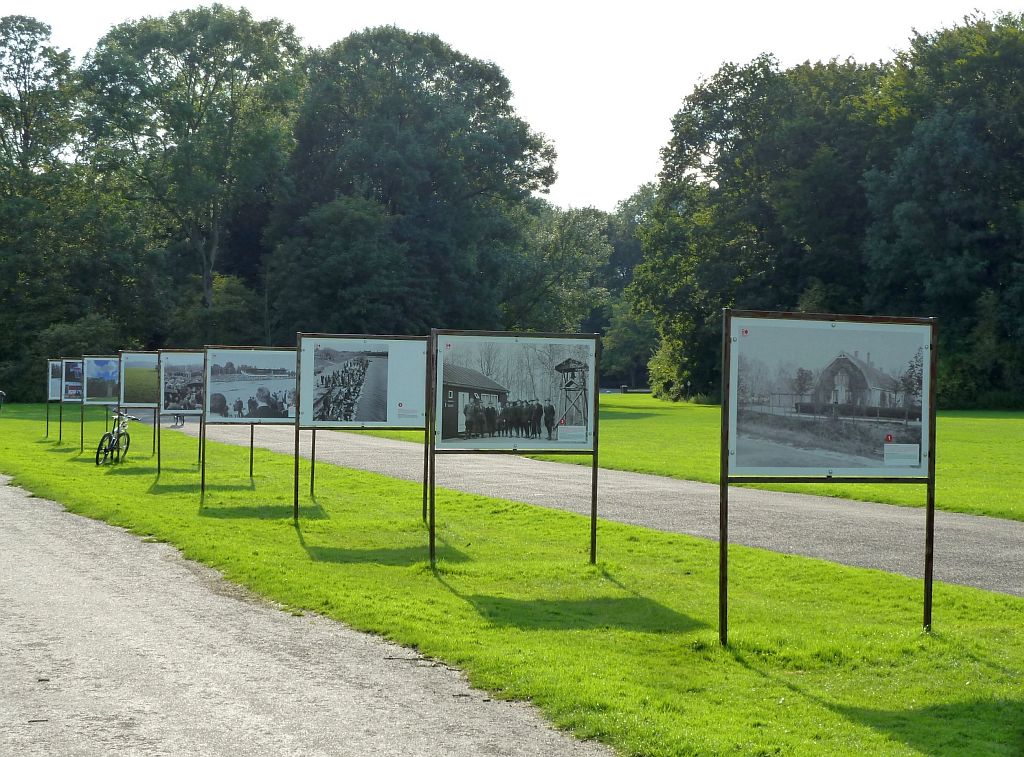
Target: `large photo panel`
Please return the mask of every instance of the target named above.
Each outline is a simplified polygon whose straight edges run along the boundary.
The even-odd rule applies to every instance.
[[[735,316],[730,319],[729,475],[774,476],[915,478],[928,476],[931,324]]]
[[[272,424],[295,423],[296,353],[295,348],[269,349],[246,347],[208,347],[206,351],[206,377],[207,397],[204,417],[207,423]]]
[[[61,360],[57,359],[47,359],[47,372],[48,376],[47,383],[47,401],[60,401],[61,397],[61,387],[62,367]]]
[[[159,353],[153,352],[121,351],[120,356],[120,374],[121,378],[120,397],[120,405],[127,407],[136,407],[155,408],[159,406],[160,394]]]
[[[577,450],[584,452],[593,451],[596,395],[596,338],[580,336],[533,336],[494,334],[464,334],[440,332],[437,336],[436,375],[436,417],[435,446],[440,449],[495,450]]]
[[[160,403],[159,410],[161,414],[172,414],[193,416],[203,414],[204,384],[204,353],[200,351],[186,351],[160,350],[159,355],[160,381]]]
[[[426,338],[391,338],[385,337],[299,334],[300,426],[307,428],[342,428],[381,427],[426,428]]]
[[[83,395],[83,361],[78,358],[73,359],[61,358],[61,390],[60,398],[62,402],[81,402]]]
[[[83,392],[85,405],[116,405],[119,400],[120,370],[120,362],[118,356],[84,356],[84,385]]]

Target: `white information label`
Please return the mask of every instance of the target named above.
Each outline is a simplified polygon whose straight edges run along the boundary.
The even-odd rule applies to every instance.
[[[920,456],[920,445],[916,444],[902,444],[886,443],[884,446],[884,466],[915,467],[919,465],[921,461]]]

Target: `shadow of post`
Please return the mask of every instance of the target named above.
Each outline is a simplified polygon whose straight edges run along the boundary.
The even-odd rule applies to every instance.
[[[300,544],[312,561],[340,564],[375,564],[394,567],[406,567],[429,561],[428,547],[424,544],[405,547],[383,548],[353,548],[311,545],[307,544],[301,529],[301,522],[293,524]],[[470,560],[468,555],[447,544],[438,544],[438,558],[453,563],[462,563]]]
[[[616,581],[616,585],[632,596],[601,596],[578,599],[518,598],[462,594],[442,577],[441,571],[434,569],[435,579],[451,593],[471,605],[479,615],[497,627],[511,627],[527,630],[597,630],[611,628],[649,633],[686,634],[708,626],[704,623],[671,609],[656,601],[624,587]]]

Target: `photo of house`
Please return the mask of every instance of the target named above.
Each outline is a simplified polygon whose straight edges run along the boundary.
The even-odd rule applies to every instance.
[[[730,472],[736,475],[920,475],[927,463],[926,401],[928,396],[925,354],[929,348],[930,328],[926,325],[738,317],[733,319],[730,368]]]

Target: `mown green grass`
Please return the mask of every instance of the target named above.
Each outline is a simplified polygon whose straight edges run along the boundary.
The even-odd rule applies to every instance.
[[[715,406],[673,403],[638,394],[601,394],[599,463],[602,467],[712,483],[719,482],[720,408]],[[1024,500],[1017,482],[1024,462],[1024,412],[952,411],[937,414],[936,501],[939,509],[1024,521]],[[826,485],[761,485],[755,487],[901,505],[924,506],[926,489],[919,485],[830,484]],[[409,441],[423,441],[421,432],[368,432]],[[590,457],[535,456],[554,461],[590,464]]]
[[[420,518],[421,485],[318,464],[316,498],[302,497],[300,527],[291,524],[292,458],[256,450],[255,479],[248,479],[248,449],[209,443],[206,501],[200,501],[195,439],[173,432],[163,433],[163,474],[158,478],[147,448],[121,466],[99,469],[73,444],[44,440],[41,407],[12,407],[0,415],[0,469],[36,495],[63,502],[72,510],[178,546],[187,557],[215,567],[230,579],[297,610],[312,610],[400,642],[466,670],[472,683],[501,697],[533,700],[554,723],[582,738],[599,739],[630,755],[751,754],[1020,755],[1024,749],[1024,599],[936,583],[933,634],[921,633],[922,582],[882,573],[740,547],[731,549],[730,649],[717,642],[717,544],[692,538],[601,521],[598,566],[588,565],[589,520],[528,505],[438,490],[438,568],[428,564],[426,530]],[[88,422],[87,442],[99,439],[102,422]]]

